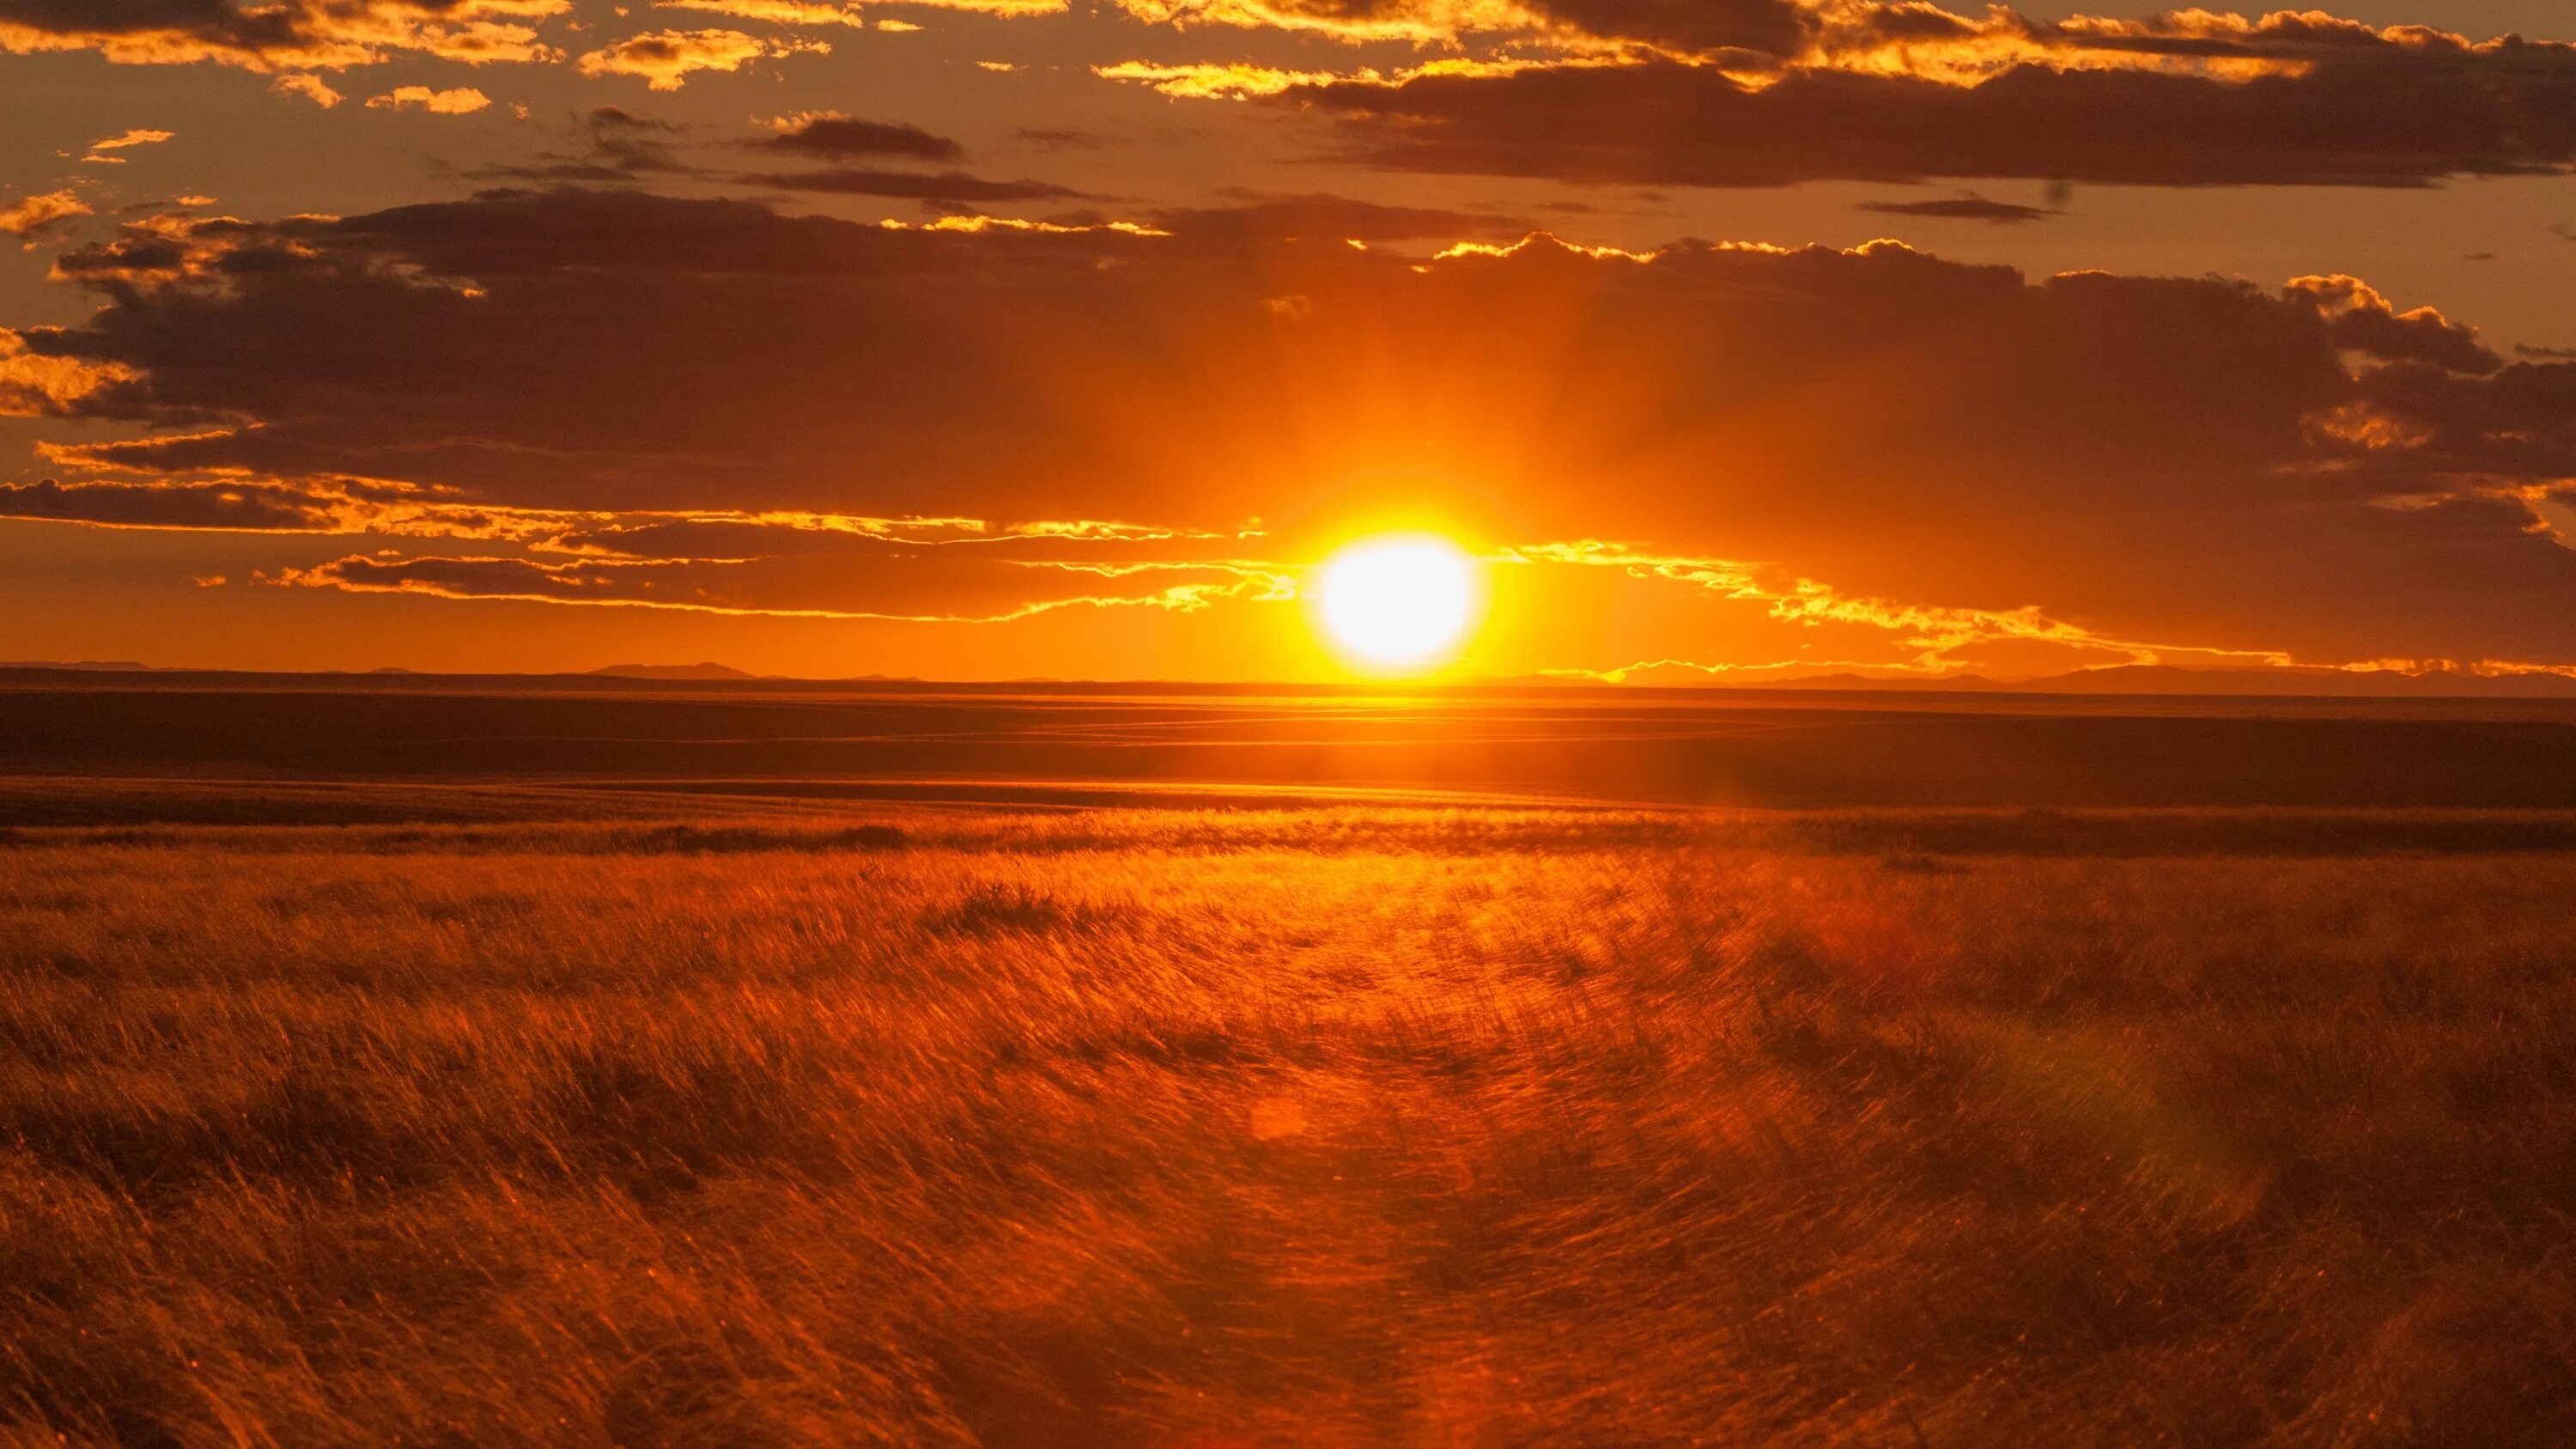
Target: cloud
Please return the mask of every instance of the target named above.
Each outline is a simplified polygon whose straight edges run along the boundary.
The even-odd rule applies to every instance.
[[[1142,21],[1186,27],[1212,25],[1310,32],[1349,42],[1396,41],[1452,43],[1469,34],[1529,30],[1537,25],[1536,15],[1519,5],[1488,0],[1296,0],[1119,0],[1121,10]]]
[[[1968,83],[2029,63],[2068,69],[2145,69],[2242,79],[2256,74],[2295,74],[2319,65],[2384,59],[2489,61],[2506,70],[2563,62],[2562,47],[2510,38],[2482,43],[2418,24],[2379,28],[2316,11],[2269,13],[2257,19],[2191,7],[2131,21],[2081,14],[2059,21],[2038,21],[1999,4],[1965,16],[1924,0],[1412,0],[1117,0],[1133,18],[1183,28],[1213,26],[1305,32],[1356,44],[1394,40],[1455,50],[1472,63],[1510,54],[1633,61],[1688,61],[1741,77],[1810,68],[1918,75]]]
[[[0,417],[66,417],[104,391],[137,380],[132,370],[119,364],[86,362],[77,358],[31,351],[21,333],[0,327]]]
[[[1371,66],[1351,71],[1288,70],[1246,62],[1189,62],[1173,64],[1134,61],[1092,66],[1094,74],[1106,79],[1142,83],[1163,94],[1178,98],[1238,100],[1272,97],[1303,89],[1345,85],[1387,88],[1427,76],[1490,77],[1537,70],[1623,64],[1619,60],[1581,59],[1553,62],[1506,58],[1485,60],[1449,56],[1387,73]]]
[[[1280,97],[1333,114],[1353,157],[1391,169],[1535,176],[1585,182],[1765,187],[1819,179],[1910,181],[1948,177],[2015,177],[2142,185],[2420,185],[2451,176],[2559,172],[2576,158],[2576,72],[2556,62],[2538,72],[2444,61],[2435,65],[2347,64],[2234,80],[2139,69],[2065,69],[2023,64],[1971,85],[1914,76],[1803,68],[1757,86],[1710,68],[1661,62],[1616,67],[1544,68],[1497,76],[1426,75],[1394,85],[1333,81],[1287,88]]]
[[[1976,220],[2002,225],[2017,225],[2046,219],[2060,214],[2056,209],[1995,201],[1972,193],[1954,198],[1908,202],[1871,201],[1859,204],[1859,209],[1872,213],[1943,219]]]
[[[644,176],[690,174],[698,169],[680,158],[661,137],[681,135],[682,127],[613,106],[600,106],[581,116],[577,128],[587,144],[582,153],[540,152],[534,161],[486,166],[469,174],[482,179],[627,183]]]
[[[2478,342],[2475,329],[2450,323],[2436,308],[2422,307],[2400,313],[2385,296],[2359,278],[2341,274],[2297,277],[2284,285],[2290,298],[2308,301],[2329,322],[2329,333],[2338,344],[2387,362],[2420,361],[2434,364],[2447,371],[2476,375],[2492,374],[2504,366],[2501,359]]]
[[[689,569],[329,575],[331,586],[624,598],[655,604],[990,617],[1044,596],[923,608],[850,593],[856,533],[779,518],[1125,519],[1223,536],[1268,519],[1259,560],[1295,560],[1369,509],[1416,501],[1510,548],[1595,540],[1623,561],[1546,563],[1601,586],[1707,589],[1634,560],[1745,561],[1760,596],[1730,600],[1769,658],[1795,635],[1901,662],[1968,619],[1978,648],[2284,657],[2330,665],[2390,658],[2576,662],[2576,555],[2548,527],[2576,473],[2576,365],[2500,358],[2465,323],[2329,274],[2270,289],[2224,279],[2022,274],[1880,243],[1849,250],[1684,243],[1641,251],[1443,235],[1494,221],[1308,194],[1151,215],[1153,228],[984,221],[904,229],[623,192],[509,191],[335,219],[151,218],[57,261],[101,306],[78,326],[21,328],[4,364],[19,410],[117,424],[119,435],[48,444],[56,467],[103,482],[203,484],[256,479],[355,497],[395,537],[488,538],[476,555],[555,565],[612,557]],[[1240,559],[1232,546],[1095,538],[1081,555],[1017,556],[1012,575]],[[1598,634],[1569,613],[1554,653],[1590,668]],[[1420,242],[1415,248],[1345,246],[1354,228]],[[1726,657],[1676,637],[1669,658]],[[347,478],[408,490],[357,497]]]
[[[680,9],[778,25],[842,25],[865,29],[870,22],[858,5],[812,3],[808,0],[657,0],[656,9]]]
[[[301,72],[280,75],[270,84],[270,91],[279,94],[301,96],[326,109],[334,108],[346,97],[317,76]]]
[[[0,51],[22,54],[56,51],[92,51],[117,64],[180,64],[211,62],[264,71],[340,68],[378,63],[397,53],[415,53],[471,63],[552,60],[561,54],[539,42],[535,22],[570,13],[570,0],[205,0],[145,0],[141,3],[103,5],[94,0],[0,0]]]
[[[116,477],[0,485],[0,516],[116,527],[187,531],[258,531],[506,543],[536,553],[627,561],[702,562],[785,556],[873,557],[957,548],[1022,568],[1082,570],[1108,566],[1236,567],[1208,557],[1211,548],[1231,550],[1256,533],[1203,531],[1106,520],[1036,520],[1008,523],[969,517],[879,516],[788,510],[619,510],[516,507],[469,501],[450,491],[394,480],[343,475],[284,478],[238,475],[207,478]],[[114,453],[62,447],[47,450],[75,468],[113,467]]]
[[[1714,56],[1732,52],[1792,55],[1809,43],[1818,27],[1817,8],[1791,0],[1538,0],[1532,8],[1555,33],[1631,43],[1681,55]]]
[[[1850,625],[1900,635],[1904,653],[1859,660],[1702,664],[1670,659],[1598,670],[1554,671],[1617,682],[1646,669],[1677,666],[1710,674],[1817,667],[1887,669],[1935,675],[1959,670],[1962,651],[1999,644],[2037,644],[2132,664],[2181,663],[2243,667],[2293,667],[2298,662],[2285,652],[2139,640],[2107,635],[2030,607],[2007,610],[1943,607],[1843,595],[1828,583],[1783,576],[1777,568],[1750,561],[1656,554],[1618,543],[1582,540],[1514,548],[1504,555],[1511,561],[1616,569],[1631,576],[1667,581],[1728,600],[1760,605],[1769,618],[1801,625]]]
[[[753,174],[742,178],[746,183],[800,191],[910,199],[936,203],[1000,202],[1079,198],[1084,194],[1056,184],[1032,180],[996,181],[960,172],[922,173],[863,168],[831,168],[805,172]]]
[[[63,222],[92,214],[92,209],[69,189],[47,193],[30,195],[0,206],[0,233],[21,238],[25,246],[31,248],[58,232]]]
[[[345,499],[289,485],[229,481],[180,484],[105,482],[63,484],[49,478],[32,484],[0,484],[0,517],[80,522],[101,526],[167,529],[291,532],[343,532]]]
[[[93,153],[162,143],[172,139],[175,133],[161,130],[136,128],[128,130],[115,137],[106,138],[93,142],[88,149]]]
[[[869,17],[866,6],[855,3],[819,3],[815,0],[656,0],[656,8],[688,10],[783,25],[836,25],[899,32],[916,30],[921,27],[902,20]],[[971,12],[1006,18],[1059,14],[1068,9],[1067,0],[893,0],[908,7]]]
[[[1389,41],[1456,47],[1478,39],[1579,53],[1639,47],[1677,55],[1711,55],[1739,51],[1784,55],[1802,48],[1819,23],[1814,7],[1795,0],[1118,0],[1119,7],[1138,20],[1181,27],[1221,26],[1300,32],[1355,44]]]
[[[1041,149],[1095,149],[1108,145],[1108,139],[1100,134],[1067,127],[1021,127],[1015,132],[1016,138],[1025,145]]]
[[[471,88],[436,90],[420,85],[409,85],[369,98],[365,104],[369,109],[422,109],[435,114],[452,115],[468,114],[487,108],[492,101],[479,90]]]
[[[765,41],[736,31],[703,29],[690,31],[668,30],[644,33],[579,56],[578,67],[584,76],[633,76],[645,79],[653,91],[680,90],[689,74],[704,71],[731,72],[759,59],[782,57],[803,52],[829,53],[828,43],[795,39]]]
[[[1530,230],[1526,224],[1510,217],[1442,209],[1384,205],[1323,193],[1281,196],[1236,188],[1220,193],[1235,204],[1217,207],[1159,209],[1149,214],[1154,227],[1177,235],[1228,238],[1246,242],[1291,241],[1307,239],[1371,242],[1443,240],[1503,235],[1518,237]]]
[[[790,560],[590,560],[555,562],[505,557],[351,555],[312,568],[283,570],[276,583],[356,592],[417,594],[440,598],[656,609],[721,615],[951,624],[1008,623],[1066,609],[1140,608],[1185,613],[1203,610],[1218,602],[1282,596],[1291,585],[1254,567],[1219,564],[1152,564],[1116,575],[1026,568],[1005,560],[943,556],[888,557],[860,574],[840,565],[799,568]]]
[[[160,144],[174,138],[175,132],[139,128],[129,130],[117,136],[102,139],[91,143],[81,161],[86,164],[121,165],[126,164],[125,159],[105,154],[109,152],[143,146]]]
[[[1402,71],[1294,71],[1247,63],[1121,63],[1098,72],[1190,98],[1266,98],[1331,118],[1345,157],[1396,170],[1542,177],[1580,183],[1770,186],[1822,179],[1894,182],[1980,177],[2195,186],[2256,184],[2422,186],[2452,177],[2565,173],[2576,161],[2576,46],[2511,38],[2481,42],[2420,27],[2375,28],[2314,12],[2249,19],[2188,10],[2137,21],[2035,21],[1998,7],[1973,20],[1927,5],[1589,4],[1548,9],[1467,4],[1290,7],[1258,23],[1417,27],[1434,38],[1523,24],[1519,50],[1441,60]],[[1176,7],[1171,18],[1254,20],[1268,8]]]
[[[1050,520],[1009,526],[971,518],[890,518],[785,512],[529,510],[462,503],[400,482],[356,479],[49,480],[0,486],[0,518],[71,523],[107,529],[359,536],[510,547],[517,554],[425,554],[386,549],[280,573],[271,583],[338,590],[749,615],[955,623],[1005,622],[1067,608],[1140,607],[1192,613],[1219,601],[1288,598],[1295,584],[1282,567],[1233,556],[1240,538],[1112,522]]]
[[[808,158],[843,160],[854,157],[893,157],[932,162],[960,160],[963,149],[953,140],[932,134],[910,124],[856,120],[833,111],[806,111],[776,118],[770,124],[773,134],[749,143],[759,149]]]

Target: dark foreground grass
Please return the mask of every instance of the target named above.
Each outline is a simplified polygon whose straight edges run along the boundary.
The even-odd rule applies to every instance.
[[[2576,1441],[2576,857],[2404,830],[2364,855],[2270,824],[1999,826],[1777,819],[1769,836],[1676,816],[1126,813],[1024,819],[940,813],[842,822],[407,826],[371,830],[17,831],[0,855],[0,1443],[162,1445],[1893,1445],[2499,1445]]]

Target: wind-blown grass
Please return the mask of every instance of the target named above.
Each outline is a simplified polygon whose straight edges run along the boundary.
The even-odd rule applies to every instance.
[[[1913,817],[1779,817],[1753,833],[1712,817],[1331,811],[1300,814],[905,815],[812,822],[17,832],[0,865],[0,1442],[160,1445],[2280,1444],[2509,1444],[2576,1438],[2576,854],[2441,854],[2441,832],[2390,836],[2385,849],[2225,850],[2287,827]]]

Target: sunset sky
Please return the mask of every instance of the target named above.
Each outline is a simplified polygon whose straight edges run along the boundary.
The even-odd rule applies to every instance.
[[[0,0],[0,658],[294,669],[547,670],[708,659],[780,674],[1299,680],[1347,677],[1299,596],[1337,546],[1389,531],[1453,539],[1482,569],[1481,625],[1454,674],[1726,683],[1842,672],[2024,678],[2117,663],[2576,671],[2576,21],[2563,0],[2422,0],[2258,17],[1814,0],[340,0]]]

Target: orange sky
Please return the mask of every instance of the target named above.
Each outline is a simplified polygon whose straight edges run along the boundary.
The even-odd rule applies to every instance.
[[[1456,673],[1727,682],[1843,672],[2020,678],[2117,663],[2576,670],[2576,196],[2576,50],[2538,0],[2243,18],[1980,11],[1835,0],[980,0],[859,6],[832,0],[367,0],[281,6],[0,0],[0,634],[0,657],[280,668],[551,669],[710,659],[777,674],[1244,679],[1339,677],[1297,596],[1333,546],[1382,529],[1437,529],[1482,559],[1492,605]]]

